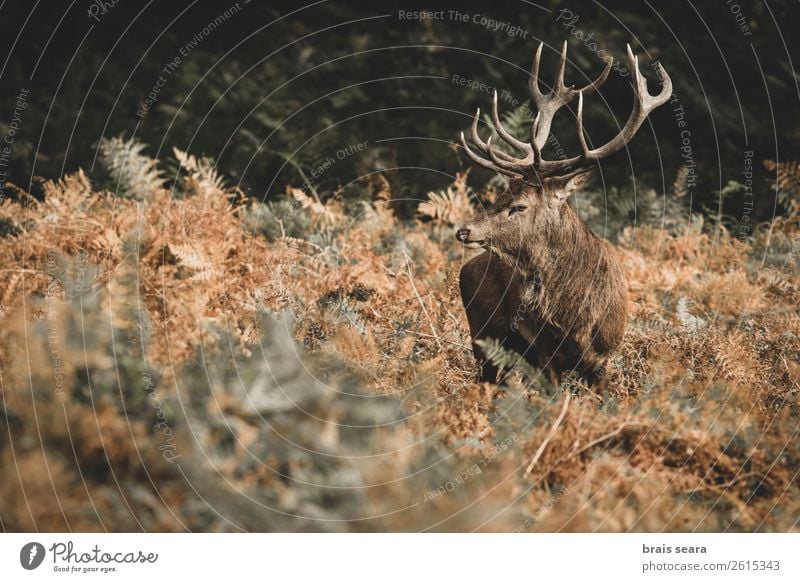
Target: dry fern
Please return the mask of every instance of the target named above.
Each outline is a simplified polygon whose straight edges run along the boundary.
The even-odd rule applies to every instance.
[[[775,172],[775,184],[780,202],[789,209],[792,215],[797,215],[800,210],[800,162],[796,161],[775,162],[774,160],[766,160],[762,163],[768,171]]]
[[[457,514],[465,520],[445,527],[519,529],[521,509],[528,509],[536,530],[786,530],[800,509],[796,476],[800,354],[799,271],[764,271],[752,257],[754,248],[696,219],[679,229],[628,228],[621,238],[633,309],[625,339],[608,371],[607,390],[597,395],[577,388],[557,431],[547,434],[564,401],[509,352],[490,350],[501,366],[514,369],[501,387],[475,383],[475,364],[456,279],[462,250],[447,231],[473,214],[464,176],[420,205],[419,221],[401,222],[391,208],[391,184],[374,177],[369,199],[350,217],[335,197],[324,203],[296,188],[270,205],[270,219],[293,230],[268,237],[253,233],[240,207],[235,207],[210,163],[176,152],[188,177],[181,197],[160,188],[122,198],[96,192],[83,172],[45,185],[45,201],[2,202],[0,216],[9,233],[1,238],[0,355],[3,359],[3,394],[16,450],[0,447],[0,463],[19,466],[26,493],[38,499],[32,512],[23,511],[25,495],[15,478],[0,483],[4,528],[65,529],[59,503],[73,529],[98,530],[101,522],[85,512],[87,486],[107,529],[177,530],[184,521],[206,529],[227,527],[219,516],[203,514],[184,483],[159,460],[163,435],[153,434],[151,397],[142,388],[142,378],[161,378],[152,393],[176,411],[193,408],[192,435],[183,446],[201,443],[209,457],[191,465],[193,484],[205,484],[232,508],[208,475],[221,475],[247,495],[274,495],[268,502],[292,516],[303,510],[341,528],[419,529]],[[263,315],[285,313],[297,345],[277,342]],[[260,412],[275,403],[277,382],[308,408]],[[252,504],[235,518],[254,527],[303,528],[297,520],[248,522]],[[319,364],[314,382],[286,362],[300,354]],[[395,416],[374,413],[374,402],[388,394]],[[110,470],[125,479],[126,500],[110,483]],[[363,511],[386,516],[378,521],[352,519]],[[796,223],[783,224],[789,242],[798,236]],[[57,373],[71,390],[53,394]],[[273,428],[302,447],[276,442]],[[527,482],[522,470],[534,456],[538,460]],[[462,478],[457,489],[424,496]],[[353,464],[330,460],[346,449]],[[318,381],[334,383],[337,390],[320,393]],[[60,494],[57,500],[45,475],[48,469]],[[490,504],[487,516],[476,510],[478,499]],[[511,512],[518,521],[511,524],[495,516]],[[347,436],[367,425],[368,438]],[[309,456],[308,450],[331,451],[331,456]],[[394,513],[398,502],[415,509]],[[60,349],[58,372],[51,356]],[[114,508],[132,507],[124,516]]]
[[[453,185],[440,192],[429,192],[427,200],[419,204],[417,211],[418,216],[431,219],[436,223],[452,226],[465,223],[473,218],[474,211],[469,199],[466,181],[467,173],[457,174]]]
[[[176,159],[179,163],[181,169],[187,172],[187,176],[184,180],[186,189],[193,193],[202,194],[212,193],[218,191],[224,192],[226,190],[224,177],[217,170],[216,166],[210,158],[202,157],[198,158],[179,149],[175,146],[172,151]]]

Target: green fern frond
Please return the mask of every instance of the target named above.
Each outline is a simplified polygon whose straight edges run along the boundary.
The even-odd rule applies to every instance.
[[[533,122],[533,117],[530,107],[526,104],[522,104],[516,108],[507,112],[502,119],[503,127],[512,135],[518,139],[525,141],[530,141],[530,136],[531,126]],[[486,114],[484,119],[488,127],[494,128],[494,124],[490,116]],[[498,140],[499,144],[503,140]]]
[[[530,365],[524,357],[515,351],[505,348],[497,339],[487,339],[477,340],[476,342],[483,351],[484,355],[489,362],[506,372],[517,371],[524,381],[538,387],[546,384],[541,372]]]

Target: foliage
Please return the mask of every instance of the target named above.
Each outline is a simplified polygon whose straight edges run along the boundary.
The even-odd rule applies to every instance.
[[[226,190],[211,164],[178,152],[185,177],[179,189],[135,179],[156,166],[144,158],[128,175],[149,193],[132,190],[124,198],[95,190],[83,172],[45,183],[43,200],[2,201],[0,327],[4,432],[12,439],[0,441],[0,464],[7,471],[0,487],[0,522],[5,530],[136,530],[383,531],[387,530],[592,531],[783,531],[795,528],[800,499],[797,480],[800,391],[800,320],[797,309],[800,276],[797,263],[763,270],[751,245],[698,218],[666,227],[659,222],[618,228],[633,310],[624,343],[607,370],[605,387],[596,392],[568,382],[574,396],[551,439],[544,440],[562,410],[563,395],[498,345],[485,345],[493,359],[509,372],[501,387],[475,383],[475,365],[457,283],[459,265],[468,257],[449,232],[468,212],[464,176],[421,208],[419,221],[401,221],[393,211],[389,181],[377,181],[372,198],[351,207],[293,187],[273,203],[246,201]],[[752,245],[767,244],[767,235],[757,231]],[[529,476],[524,471],[535,454],[539,459]],[[783,225],[788,236],[797,236],[796,225]]]
[[[218,171],[214,162],[210,158],[204,157],[199,158],[185,152],[177,148],[173,148],[174,155],[180,166],[179,171],[187,172],[187,180],[188,184],[183,185],[185,189],[207,191],[225,191],[225,181]]]
[[[110,175],[110,181],[109,188],[119,196],[128,197],[145,197],[151,191],[160,189],[164,184],[164,179],[156,161],[145,154],[146,145],[135,139],[126,140],[121,136],[100,140],[99,148],[101,161]]]
[[[726,7],[712,3],[695,6],[689,14],[681,3],[646,4],[612,0],[601,3],[576,0],[527,5],[465,1],[458,5],[462,13],[508,23],[525,34],[511,37],[500,30],[454,19],[407,21],[397,19],[398,3],[367,5],[338,2],[302,7],[293,2],[241,3],[241,9],[189,51],[186,44],[221,14],[218,3],[160,2],[143,11],[136,3],[118,3],[104,15],[100,27],[82,11],[39,11],[30,18],[30,3],[4,3],[0,23],[4,54],[10,55],[0,85],[3,102],[12,104],[22,87],[31,89],[20,130],[15,137],[9,180],[26,185],[32,175],[57,176],[84,168],[93,179],[97,138],[133,134],[160,160],[175,147],[214,158],[222,173],[249,195],[279,199],[287,185],[296,186],[329,156],[337,160],[314,184],[319,192],[331,193],[369,173],[386,170],[396,196],[423,199],[427,192],[446,190],[448,178],[466,167],[466,157],[451,147],[477,106],[488,112],[492,86],[499,90],[502,113],[513,125],[514,108],[528,103],[528,71],[539,38],[545,42],[542,64],[543,91],[552,81],[562,41],[570,41],[566,83],[582,85],[602,69],[594,44],[625,66],[625,44],[632,43],[653,90],[656,80],[649,66],[657,59],[672,76],[677,101],[657,109],[627,151],[603,162],[608,184],[622,184],[635,170],[641,190],[661,191],[683,164],[681,131],[689,130],[698,180],[692,212],[715,205],[718,186],[740,178],[743,142],[755,151],[798,151],[796,72],[787,58],[788,23],[797,21],[798,3],[781,0],[752,4],[741,12],[752,30],[758,58]],[[590,136],[606,137],[623,124],[630,107],[630,78],[615,71],[601,91],[586,99],[585,122]],[[577,152],[573,115],[566,111],[555,120],[554,131],[570,153]],[[337,150],[367,140],[366,151],[338,160]],[[469,177],[476,189],[493,176],[480,168]],[[0,133],[7,134],[12,105],[0,119]],[[760,219],[770,219],[771,204],[753,209]],[[677,126],[675,107],[684,108],[686,128]],[[707,38],[717,38],[717,56],[709,55]],[[138,115],[151,92],[158,94],[145,114]],[[756,166],[754,180],[761,185],[768,172]],[[530,133],[521,119],[518,136]],[[674,40],[673,30],[683,31],[680,44]],[[474,82],[465,86],[454,81],[454,76]],[[725,62],[738,64],[725,75]],[[163,70],[178,57],[179,67]],[[772,116],[763,114],[768,99]],[[569,13],[580,18],[569,26]],[[726,213],[740,201],[731,199]],[[781,121],[778,130],[767,118]]]
[[[776,162],[772,160],[765,160],[764,165],[767,170],[775,173],[775,185],[778,195],[779,200],[789,211],[792,216],[796,216],[800,210],[800,162],[792,161]]]
[[[466,181],[467,173],[457,174],[454,183],[445,190],[438,192],[429,192],[427,200],[422,202],[418,207],[417,212],[420,217],[431,219],[435,222],[450,226],[462,224],[474,217],[474,211],[469,199]]]

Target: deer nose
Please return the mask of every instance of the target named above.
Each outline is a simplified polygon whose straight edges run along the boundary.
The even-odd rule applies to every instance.
[[[470,235],[470,231],[467,227],[463,227],[457,230],[455,237],[461,242],[465,242],[469,236]]]

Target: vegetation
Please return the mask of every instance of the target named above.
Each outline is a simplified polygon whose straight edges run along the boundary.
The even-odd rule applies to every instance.
[[[135,142],[117,140],[102,145],[106,175],[95,187],[83,171],[43,183],[38,198],[18,187],[0,205],[0,289],[1,424],[10,438],[0,440],[0,524],[4,530],[291,531],[477,530],[500,531],[784,531],[797,529],[800,401],[800,265],[797,199],[782,181],[789,213],[741,237],[689,210],[682,173],[669,194],[643,193],[628,206],[607,205],[598,188],[574,199],[575,206],[596,231],[617,242],[624,256],[633,311],[622,348],[611,364],[605,389],[594,393],[575,381],[558,391],[509,351],[485,346],[506,375],[500,387],[478,383],[457,284],[459,267],[468,256],[452,235],[454,226],[492,198],[496,188],[472,192],[463,173],[446,190],[430,193],[414,219],[402,219],[406,204],[383,175],[373,174],[360,197],[325,196],[294,186],[262,203],[225,184],[212,161],[176,150],[173,162],[157,163]]]
[[[83,6],[51,11],[25,2],[5,3],[0,12],[0,44],[8,61],[1,69],[0,97],[7,106],[0,114],[0,134],[5,135],[12,118],[13,103],[22,88],[31,89],[14,142],[8,179],[40,196],[34,176],[61,177],[82,168],[93,174],[99,140],[120,135],[138,138],[158,158],[167,158],[175,148],[214,157],[224,174],[250,196],[278,200],[287,185],[297,185],[336,150],[367,141],[367,150],[339,160],[312,183],[321,193],[347,186],[346,198],[365,194],[355,177],[383,170],[396,197],[421,198],[430,190],[443,190],[465,163],[448,147],[468,125],[476,106],[488,112],[492,86],[500,90],[502,111],[527,103],[528,70],[539,40],[544,40],[543,79],[552,79],[557,65],[556,51],[565,38],[570,42],[567,82],[581,85],[601,71],[600,48],[625,67],[625,45],[630,42],[655,92],[654,60],[661,61],[674,82],[676,101],[655,111],[629,151],[603,163],[603,184],[620,186],[634,175],[639,188],[663,191],[682,166],[692,163],[692,210],[728,214],[734,230],[745,198],[736,190],[720,201],[720,187],[732,181],[742,182],[744,150],[753,150],[757,159],[799,159],[797,74],[791,64],[799,42],[788,25],[799,18],[795,1],[699,3],[572,0],[528,3],[491,3],[463,0],[455,8],[469,19],[417,20],[400,18],[410,3],[272,2],[119,2],[93,20]],[[630,80],[617,65],[599,97],[586,100],[587,133],[598,144],[618,130],[630,111]],[[563,112],[554,128],[568,154],[577,151],[573,116]],[[774,200],[768,196],[752,209],[760,221],[772,219]],[[517,35],[472,21],[475,15],[517,28]],[[490,175],[478,169],[469,177],[476,190]],[[207,26],[234,5],[240,7],[211,31]],[[762,183],[769,173],[756,163],[753,180]]]

